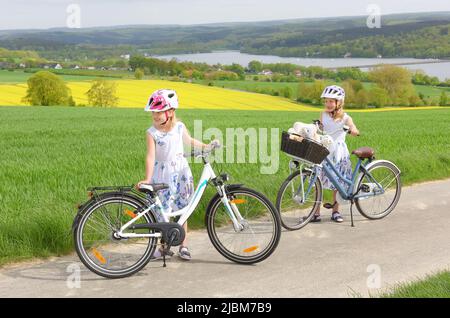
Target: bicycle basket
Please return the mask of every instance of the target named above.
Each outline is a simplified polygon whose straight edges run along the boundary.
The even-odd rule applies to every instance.
[[[307,138],[301,138],[301,141],[290,139],[290,134],[283,131],[282,134],[281,147],[281,151],[282,151],[292,156],[298,157],[315,164],[320,164],[329,154],[328,149],[315,141]]]

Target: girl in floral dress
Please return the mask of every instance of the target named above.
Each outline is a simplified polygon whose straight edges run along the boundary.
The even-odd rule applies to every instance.
[[[175,91],[167,89],[162,89],[154,92],[150,97],[145,110],[152,113],[153,124],[147,131],[146,178],[137,184],[165,183],[169,185],[169,189],[159,191],[158,195],[165,210],[171,207],[173,212],[181,209],[188,205],[190,198],[194,191],[194,186],[193,177],[189,166],[187,160],[184,156],[184,144],[199,148],[202,148],[210,146],[192,138],[189,134],[184,124],[176,119],[175,111],[178,107],[178,99]],[[186,245],[187,241],[186,238],[179,249],[178,255],[185,260],[191,260],[191,255]],[[162,251],[158,248],[152,258],[160,258]],[[187,233],[187,221],[183,226]]]
[[[325,88],[321,96],[324,100],[325,108],[321,116],[320,120],[323,126],[324,132],[329,132],[334,141],[330,153],[328,157],[333,163],[339,172],[348,179],[351,179],[352,173],[352,168],[349,151],[345,141],[347,132],[343,130],[344,124],[350,128],[349,133],[354,136],[359,135],[359,131],[355,125],[352,119],[348,114],[344,113],[344,109],[345,90],[338,86],[334,85]],[[325,189],[333,190],[334,205],[331,220],[338,222],[344,222],[339,210],[339,205],[336,200],[337,190],[322,170],[321,175],[321,180]],[[317,222],[321,221],[320,214],[320,206],[314,216],[311,222]],[[347,186],[342,180],[338,179],[345,189]]]

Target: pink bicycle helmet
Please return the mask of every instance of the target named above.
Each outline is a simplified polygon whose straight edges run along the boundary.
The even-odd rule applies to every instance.
[[[166,111],[170,109],[178,109],[178,99],[177,95],[175,91],[170,89],[161,89],[152,93],[145,108],[145,111],[150,112],[161,112]]]

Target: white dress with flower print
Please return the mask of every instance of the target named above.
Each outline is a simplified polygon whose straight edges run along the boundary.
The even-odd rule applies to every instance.
[[[165,183],[169,185],[169,189],[165,190],[159,192],[159,196],[163,205],[164,209],[172,208],[173,212],[181,209],[188,205],[190,198],[194,191],[194,185],[192,173],[184,154],[183,139],[183,132],[186,126],[181,122],[177,122],[171,131],[163,132],[158,130],[153,126],[146,131],[154,138],[156,148],[155,155],[155,162],[152,180],[152,183]]]
[[[345,113],[342,119],[335,121],[329,114],[324,112],[322,116],[323,129],[327,132],[333,132],[330,134],[334,141],[330,153],[328,157],[333,163],[339,172],[348,179],[351,179],[352,173],[352,166],[349,151],[345,141],[347,133],[343,130],[343,126],[348,122],[350,116]],[[333,190],[337,190],[335,187],[330,181],[322,170],[321,179],[324,188]],[[338,178],[340,184],[346,189],[347,185]]]

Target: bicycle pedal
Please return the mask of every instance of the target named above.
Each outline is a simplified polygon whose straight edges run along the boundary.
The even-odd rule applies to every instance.
[[[335,206],[337,202],[332,203],[334,204],[328,203],[326,203],[322,206],[326,209],[331,209],[335,207],[333,206]]]

